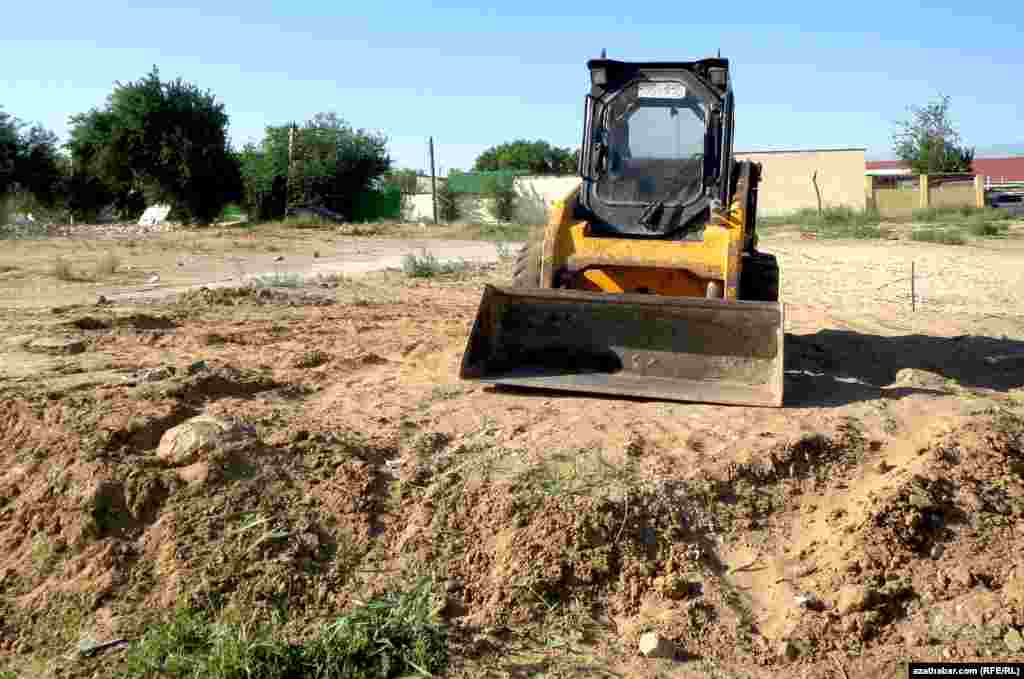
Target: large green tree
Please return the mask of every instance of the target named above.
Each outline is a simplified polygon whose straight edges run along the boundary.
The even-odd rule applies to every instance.
[[[293,206],[324,206],[352,220],[357,216],[360,198],[385,181],[391,165],[384,136],[352,127],[334,113],[319,113],[302,125],[267,126],[260,145],[247,145],[239,156],[247,206],[264,218],[278,217],[283,212],[286,204]]]
[[[488,149],[479,155],[474,166],[475,171],[517,170],[538,174],[571,174],[576,172],[576,164],[573,153],[570,149],[556,147],[545,141],[514,140]]]
[[[0,199],[11,190],[15,182],[15,166],[20,147],[19,136],[19,121],[9,114],[0,109]]]
[[[968,173],[972,171],[974,150],[961,144],[960,135],[953,124],[950,114],[950,96],[942,96],[923,106],[909,106],[910,118],[898,122],[893,136],[895,152],[899,159],[908,163],[915,174]]]
[[[5,201],[14,193],[21,209],[29,209],[33,207],[54,208],[61,202],[64,186],[63,160],[60,154],[56,135],[38,124],[29,126],[14,116],[0,109],[0,201]]]
[[[138,81],[125,84],[117,83],[104,108],[71,117],[71,150],[79,184],[102,183],[91,188],[114,197],[122,207],[132,206],[137,209],[141,201],[170,203],[179,219],[202,224],[208,223],[220,214],[224,206],[241,196],[241,180],[237,155],[232,153],[228,140],[228,115],[213,94],[181,79],[163,82],[155,66],[148,75]],[[90,194],[89,186],[79,186],[78,198]]]

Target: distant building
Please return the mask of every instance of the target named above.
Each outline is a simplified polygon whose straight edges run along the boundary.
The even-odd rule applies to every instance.
[[[838,148],[761,151],[735,151],[736,159],[760,163],[762,167],[762,180],[758,190],[758,215],[763,217],[786,215],[802,209],[817,208],[819,190],[823,206],[850,208],[861,211],[866,207],[865,182],[865,148]]]
[[[986,184],[999,184],[1013,182],[1024,182],[1024,156],[1017,157],[993,158],[976,158],[973,162],[973,174],[984,176]],[[910,165],[902,161],[866,161],[866,174],[870,176],[888,176],[911,175]]]

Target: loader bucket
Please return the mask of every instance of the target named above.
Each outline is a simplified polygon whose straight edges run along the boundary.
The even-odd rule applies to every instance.
[[[642,397],[649,399],[779,407],[783,403],[783,309],[780,303],[753,302],[631,294],[598,293],[575,290],[486,286],[461,364],[460,378],[492,384]]]

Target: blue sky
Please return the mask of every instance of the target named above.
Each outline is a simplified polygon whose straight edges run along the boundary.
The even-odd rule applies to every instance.
[[[68,116],[102,104],[117,81],[137,80],[156,63],[165,79],[180,76],[218,94],[231,116],[231,137],[237,145],[260,138],[263,128],[332,109],[354,126],[385,132],[396,166],[427,168],[426,137],[434,135],[440,168],[469,168],[480,150],[514,138],[544,139],[569,148],[579,144],[583,97],[589,85],[584,63],[606,47],[610,59],[687,60],[714,55],[718,49],[732,61],[737,102],[737,147],[742,150],[867,147],[870,158],[889,154],[893,121],[905,116],[907,105],[924,103],[942,93],[952,96],[952,113],[966,142],[977,147],[1024,143],[1024,28],[1018,2],[769,2],[596,2],[523,0],[484,10],[469,2],[397,0],[388,2],[224,0],[206,5],[136,2],[130,8],[105,0],[85,2],[14,2],[5,7],[0,48],[0,103],[8,113],[43,124],[65,138]]]

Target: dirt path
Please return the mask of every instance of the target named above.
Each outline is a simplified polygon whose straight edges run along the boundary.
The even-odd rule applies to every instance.
[[[474,264],[490,264],[498,261],[498,247],[491,242],[444,240],[367,239],[355,237],[336,241],[333,249],[310,252],[290,252],[282,255],[242,253],[219,256],[187,255],[177,259],[174,271],[167,267],[158,267],[146,275],[158,274],[159,282],[125,287],[99,287],[96,292],[112,301],[120,301],[164,298],[204,286],[210,288],[237,286],[253,279],[294,279],[303,283],[323,277],[356,274],[402,268],[404,258],[409,254],[432,255],[441,263],[463,261]],[[518,248],[520,244],[510,243],[507,248]]]

